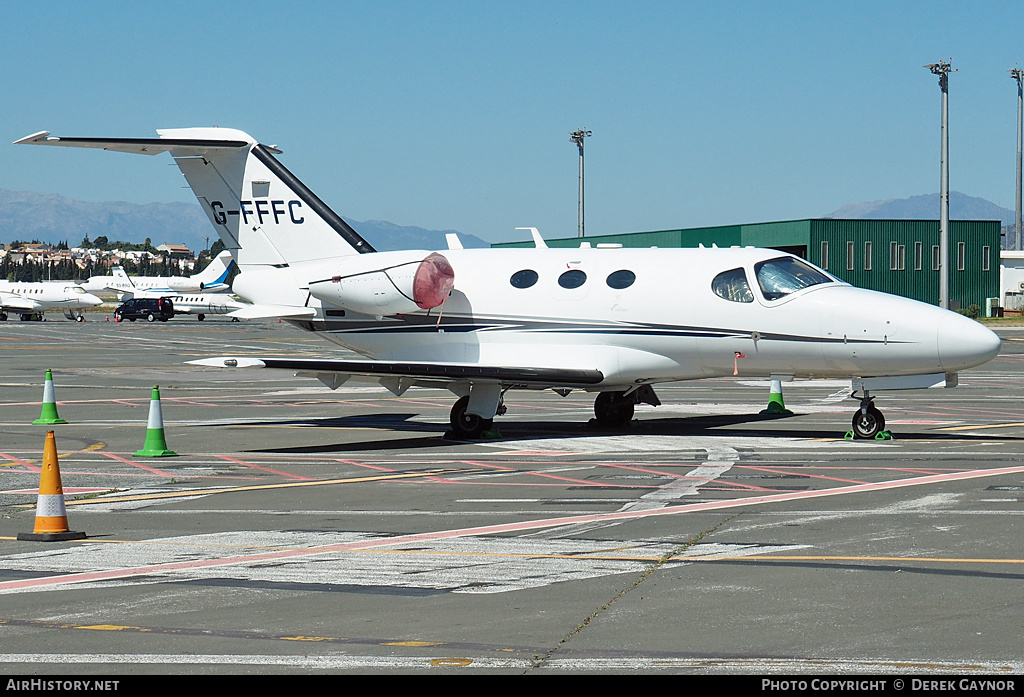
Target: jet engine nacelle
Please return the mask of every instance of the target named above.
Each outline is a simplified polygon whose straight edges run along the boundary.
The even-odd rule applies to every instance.
[[[167,284],[170,289],[178,292],[191,293],[195,293],[202,292],[205,288],[205,284],[201,282],[197,282],[190,278],[186,277],[173,277],[168,279]]]
[[[401,251],[360,255],[346,258],[333,269],[335,275],[309,282],[310,294],[327,304],[370,315],[396,315],[440,307],[454,286],[454,272],[448,260],[441,254],[422,251]]]

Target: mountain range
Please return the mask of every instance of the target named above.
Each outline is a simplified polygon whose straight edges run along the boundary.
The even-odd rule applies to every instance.
[[[205,249],[214,238],[214,229],[198,204],[185,202],[138,204],[123,202],[82,202],[54,194],[0,190],[0,242],[39,240],[48,243],[66,242],[71,246],[78,246],[83,239],[104,236],[109,240],[140,243],[149,238],[154,246],[166,243],[183,244],[195,252]],[[378,251],[389,251],[403,249],[447,249],[446,233],[457,233],[464,247],[489,247],[488,243],[475,236],[451,230],[430,230],[414,226],[402,226],[381,220],[358,221],[346,219],[348,223]],[[853,219],[939,219],[939,193],[904,198],[848,204],[823,217]],[[1004,227],[1014,225],[1015,212],[984,199],[955,192],[950,192],[950,218],[956,220],[999,220]]]
[[[84,238],[94,239],[103,236],[112,241],[143,243],[148,237],[154,246],[166,243],[183,244],[195,252],[205,249],[217,236],[209,220],[198,204],[182,202],[139,204],[123,202],[82,202],[56,195],[14,191],[0,189],[0,242],[9,243],[13,241],[56,243],[65,241],[72,247],[79,245]],[[465,248],[488,247],[488,243],[477,237],[452,230],[430,230],[413,226],[401,226],[385,221],[357,221],[346,218],[347,222],[378,251],[389,251],[403,249],[447,249],[446,233],[456,232]]]
[[[940,215],[940,202],[939,193],[901,198],[848,204],[823,217],[841,219],[938,219]],[[955,191],[950,191],[950,220],[998,220],[1004,225],[1015,225],[1015,211],[1001,207],[985,199],[974,197]]]

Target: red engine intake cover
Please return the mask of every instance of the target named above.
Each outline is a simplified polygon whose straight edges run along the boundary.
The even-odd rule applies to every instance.
[[[422,309],[431,309],[442,304],[454,286],[454,272],[448,260],[442,255],[438,253],[431,253],[420,264],[415,273],[413,283],[413,301]]]

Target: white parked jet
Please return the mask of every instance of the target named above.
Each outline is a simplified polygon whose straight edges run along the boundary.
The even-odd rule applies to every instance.
[[[120,266],[112,267],[112,276],[92,276],[80,285],[89,292],[115,291],[119,293],[130,293],[140,296],[138,291],[146,291],[155,297],[172,296],[182,293],[220,293],[230,291],[230,284],[226,281],[234,263],[230,251],[224,251],[212,260],[202,272],[189,277],[174,276],[176,277],[128,276]]]
[[[43,313],[47,310],[60,309],[70,318],[74,319],[73,311],[102,304],[102,300],[96,296],[87,292],[73,282],[12,282],[0,280],[0,321],[7,321],[9,312],[19,313],[21,320],[43,319]]]
[[[203,365],[281,368],[316,377],[334,389],[353,376],[372,376],[396,395],[416,385],[446,388],[460,397],[450,413],[453,432],[464,437],[479,436],[504,409],[503,396],[508,389],[551,389],[563,395],[576,388],[599,393],[594,407],[599,424],[620,425],[632,418],[635,403],[658,404],[652,384],[709,377],[850,378],[861,403],[852,420],[857,436],[872,437],[884,427],[884,417],[873,404],[872,391],[956,384],[956,372],[988,362],[1000,351],[999,337],[975,321],[924,303],[854,287],[792,255],[769,249],[589,249],[462,249],[377,252],[277,160],[280,151],[236,130],[215,128],[158,130],[159,138],[64,138],[38,132],[16,143],[96,148],[149,155],[170,152],[241,270],[233,291],[257,305],[248,315],[279,316],[363,355],[365,360],[234,357],[197,361]]]
[[[203,294],[183,294],[169,296],[172,300],[175,314],[189,314],[196,315],[199,321],[204,321],[206,314],[230,314],[250,307],[250,305],[235,300],[225,293]],[[134,297],[168,297],[147,292],[145,293],[136,293]],[[232,321],[238,321],[238,317],[232,317]]]

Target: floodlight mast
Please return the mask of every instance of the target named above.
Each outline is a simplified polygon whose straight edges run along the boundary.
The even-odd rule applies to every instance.
[[[949,237],[949,181],[948,160],[949,156],[948,141],[948,73],[958,71],[951,68],[951,62],[941,62],[924,66],[934,74],[938,76],[942,95],[942,130],[940,192],[940,273],[939,306],[945,309],[949,309],[950,292]]]
[[[583,139],[592,135],[592,131],[585,129],[579,129],[570,133],[570,141],[577,144],[579,153],[579,185],[578,208],[578,237],[584,237],[584,150]]]
[[[1017,148],[1016,171],[1016,205],[1015,228],[1015,239],[1013,249],[1019,251],[1022,247],[1022,154],[1024,142],[1024,69],[1014,68],[1008,71],[1013,79],[1017,82],[1018,91]]]

